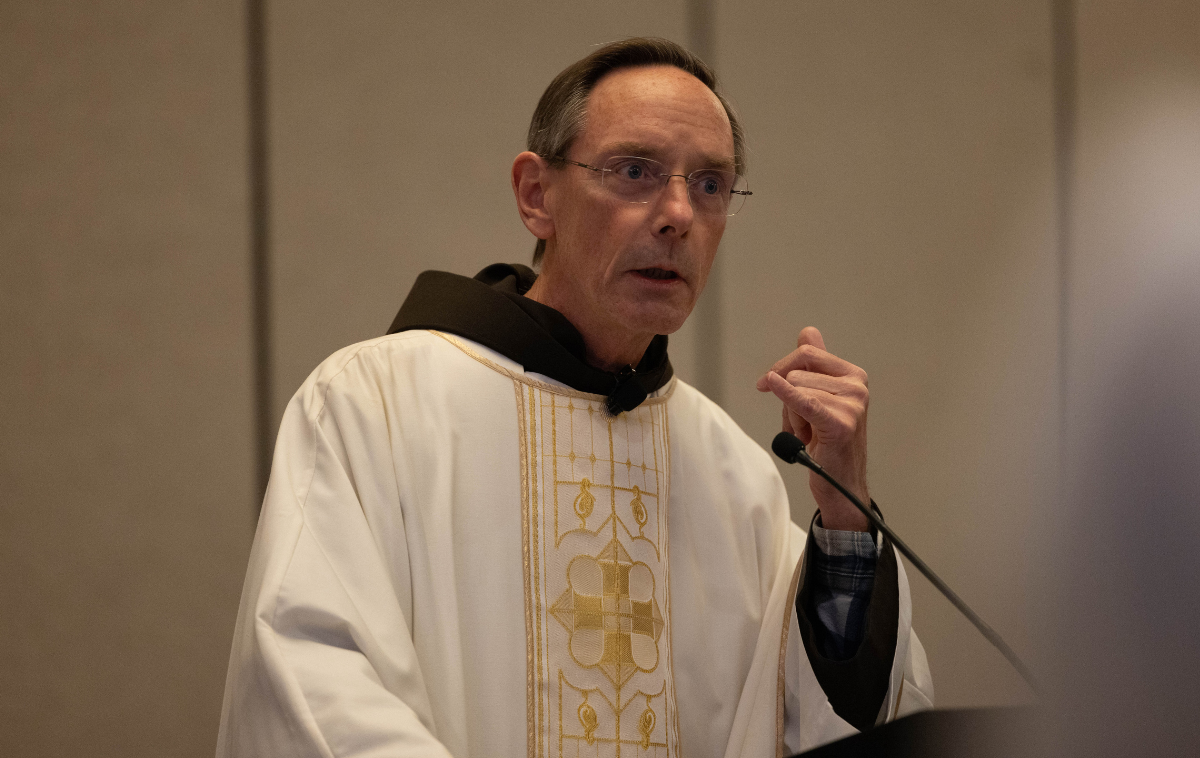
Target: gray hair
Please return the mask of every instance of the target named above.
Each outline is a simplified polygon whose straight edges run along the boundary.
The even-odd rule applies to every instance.
[[[663,38],[638,37],[607,44],[562,71],[545,90],[534,112],[527,136],[527,149],[547,160],[560,160],[584,127],[587,101],[596,84],[607,74],[619,69],[653,65],[667,65],[676,67],[696,77],[714,93],[723,107],[731,125],[734,148],[735,169],[740,175],[745,173],[745,142],[743,129],[734,110],[718,90],[716,76],[712,69],[699,58],[678,44]],[[545,240],[539,239],[534,251],[533,266],[538,267],[545,253]]]

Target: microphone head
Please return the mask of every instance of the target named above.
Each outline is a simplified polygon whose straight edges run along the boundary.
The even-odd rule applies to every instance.
[[[790,464],[796,463],[800,455],[805,449],[805,445],[799,438],[792,434],[787,432],[779,432],[772,441],[772,451],[782,460]]]

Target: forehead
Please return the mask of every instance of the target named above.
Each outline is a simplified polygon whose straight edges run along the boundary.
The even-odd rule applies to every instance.
[[[708,163],[730,163],[733,158],[733,138],[729,120],[719,100],[705,84],[690,74],[672,66],[651,66],[617,70],[598,81],[588,100],[586,123],[576,142],[580,152],[587,152],[589,157],[620,147],[637,146],[654,158],[677,158]]]

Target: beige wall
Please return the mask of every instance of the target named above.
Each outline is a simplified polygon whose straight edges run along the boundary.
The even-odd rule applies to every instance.
[[[243,6],[233,2],[6,2],[0,5],[0,380],[0,578],[0,754],[8,756],[211,756],[236,605],[253,527],[251,353],[249,324]]]
[[[1100,466],[1087,439],[1103,434],[1109,342],[1138,345],[1136,319],[1169,302],[1177,341],[1194,338],[1195,240],[1196,9],[1187,3],[1157,3],[1155,13],[1089,3],[1079,21],[1079,133],[1068,285],[1069,345],[1060,344],[1050,0],[903,4],[715,2],[715,61],[749,131],[752,199],[723,242],[720,335],[699,334],[692,323],[673,341],[672,358],[685,380],[713,385],[696,342],[716,337],[726,358],[716,382],[733,417],[765,445],[778,427],[776,403],[753,392],[753,381],[810,323],[821,327],[831,348],[871,372],[871,488],[894,527],[1023,653],[1052,661],[1063,648],[1032,643],[1086,622],[1086,604],[1051,607],[1063,597],[1040,592],[1053,554],[1096,558],[1071,530],[1077,512],[1058,505],[1060,351],[1066,350],[1075,421],[1074,456]],[[0,5],[0,338],[0,411],[10,432],[0,438],[0,749],[6,755],[211,755],[229,646],[255,505],[244,3],[110,1],[90,4],[10,2]],[[470,274],[491,261],[527,261],[533,246],[513,207],[507,173],[539,93],[557,71],[599,43],[638,33],[688,40],[687,2],[664,3],[268,4],[273,419],[312,367],[335,348],[382,333],[419,270],[439,268]],[[1026,698],[1025,688],[978,635],[912,571],[917,628],[929,651],[941,706],[1008,703]],[[797,520],[813,510],[802,471],[784,470]],[[1195,374],[1185,359],[1170,375]]]
[[[718,21],[721,71],[749,132],[752,199],[725,234],[726,407],[751,436],[766,445],[779,428],[778,403],[752,389],[756,377],[793,346],[802,326],[817,325],[831,350],[868,370],[871,390],[869,471],[872,493],[897,531],[1018,649],[1026,650],[1027,520],[1053,489],[1057,409],[1057,282],[1053,196],[1054,168],[1049,7],[1041,0],[997,4],[722,3]],[[940,706],[980,705],[1019,701],[1027,691],[1007,664],[929,584],[912,570],[916,626],[930,656]],[[814,509],[803,468],[785,470],[796,521],[806,524]]]

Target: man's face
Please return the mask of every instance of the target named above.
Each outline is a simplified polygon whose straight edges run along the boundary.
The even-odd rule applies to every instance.
[[[658,196],[647,204],[630,203],[614,196],[601,185],[601,174],[568,164],[553,170],[552,180],[547,184],[545,202],[555,225],[541,273],[558,292],[556,299],[570,298],[570,310],[592,326],[642,335],[667,334],[676,331],[690,314],[704,286],[725,227],[726,216],[697,214],[690,205],[685,179],[672,177]],[[686,175],[700,168],[733,168],[733,142],[730,122],[715,95],[701,81],[675,67],[657,66],[618,70],[602,79],[589,96],[586,125],[564,157],[597,167],[613,156],[631,155],[658,160],[670,174]]]

